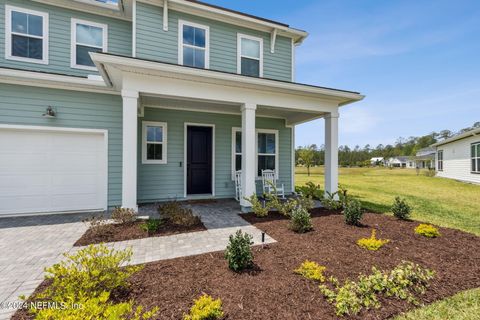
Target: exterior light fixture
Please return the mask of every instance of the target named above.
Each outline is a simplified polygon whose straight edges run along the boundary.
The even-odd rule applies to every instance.
[[[42,116],[42,117],[47,118],[54,118],[56,117],[56,113],[51,106],[48,106],[45,113]]]

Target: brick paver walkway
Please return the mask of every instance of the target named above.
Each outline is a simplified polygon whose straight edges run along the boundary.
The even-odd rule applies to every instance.
[[[74,242],[86,231],[87,227],[82,221],[88,214],[74,215],[58,215],[31,217],[5,218],[0,219],[0,249],[2,253],[0,257],[0,303],[18,301],[18,295],[30,295],[43,279],[43,269],[61,260],[63,252],[74,252],[80,248],[72,248]],[[131,247],[134,253],[132,263],[137,264],[222,250],[227,246],[229,236],[239,229],[252,235],[255,244],[261,244],[261,231],[248,223],[237,215],[241,210],[234,200],[220,200],[219,202],[190,205],[195,213],[200,216],[208,230],[204,231],[161,237],[156,237],[111,243],[106,245],[118,249],[123,249]],[[14,310],[0,308],[0,320],[7,319],[11,316]],[[156,206],[145,206],[140,210],[140,215],[154,214]],[[265,244],[276,241],[267,235]]]

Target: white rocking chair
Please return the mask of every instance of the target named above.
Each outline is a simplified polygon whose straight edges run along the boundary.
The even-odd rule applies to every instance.
[[[242,193],[241,182],[241,170],[235,172],[235,199],[240,202]]]
[[[276,189],[276,194],[277,196],[281,196],[282,199],[285,199],[285,189],[283,184],[279,185],[277,184],[276,173],[274,170],[262,170],[262,176],[263,192],[266,194],[271,194],[275,192]]]

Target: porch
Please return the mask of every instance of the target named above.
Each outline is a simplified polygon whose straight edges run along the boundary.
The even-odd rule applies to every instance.
[[[294,134],[296,124],[320,118],[325,118],[325,191],[334,192],[338,189],[338,107],[363,99],[362,95],[352,92],[244,76],[209,70],[198,69],[108,54],[94,53],[92,57],[105,80],[116,90],[120,91],[123,100],[122,179],[122,207],[137,208],[138,203],[149,200],[162,200],[155,194],[148,195],[149,181],[167,190],[177,190],[163,198],[222,197],[233,197],[233,171],[240,169],[242,190],[241,205],[247,208],[250,204],[242,198],[257,193],[257,180],[261,168],[275,169],[281,181],[292,191],[294,187]],[[148,126],[159,128],[163,139],[149,141],[153,146],[148,150]],[[169,173],[155,181],[154,176],[162,170]],[[205,159],[195,174],[197,158]],[[209,128],[195,134],[188,128]],[[158,161],[148,163],[148,152]],[[154,166],[149,164],[165,165],[162,169]],[[259,146],[264,137],[266,146]],[[178,191],[179,184],[183,187],[183,193]]]

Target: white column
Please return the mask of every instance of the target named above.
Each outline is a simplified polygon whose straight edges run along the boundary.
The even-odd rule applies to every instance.
[[[329,113],[325,118],[325,190],[331,193],[334,193],[338,191],[338,120],[339,116],[338,113]]]
[[[256,105],[252,103],[246,103],[241,107],[242,117],[242,174],[241,178],[242,190],[242,195],[240,203],[242,207],[248,207],[252,205],[242,197],[250,197],[251,195],[256,193],[256,187],[255,183],[256,171],[255,151],[256,143],[255,127]]]
[[[137,120],[137,113],[139,93],[136,91],[122,90],[123,108],[123,137],[122,160],[122,207],[127,208],[138,209],[137,202]]]

